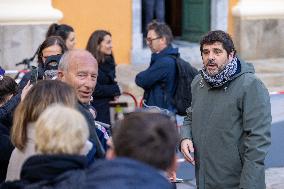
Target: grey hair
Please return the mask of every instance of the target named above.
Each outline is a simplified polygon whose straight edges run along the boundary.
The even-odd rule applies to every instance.
[[[61,58],[59,62],[58,69],[64,71],[68,71],[69,63],[68,65],[69,60],[69,56],[70,52],[68,51],[64,53]]]

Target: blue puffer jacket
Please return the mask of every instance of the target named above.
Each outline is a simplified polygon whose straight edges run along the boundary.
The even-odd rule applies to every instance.
[[[174,107],[171,102],[176,86],[176,80],[175,82],[176,74],[176,66],[174,56],[179,56],[178,49],[173,47],[170,45],[159,53],[152,53],[150,65],[146,70],[141,72],[137,75],[135,80],[136,84],[144,89],[144,100],[147,105],[156,106],[173,111],[174,111]],[[164,90],[163,88],[164,85]]]

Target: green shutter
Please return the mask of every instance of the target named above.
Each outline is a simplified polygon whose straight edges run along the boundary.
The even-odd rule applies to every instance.
[[[183,0],[183,20],[182,37],[185,41],[186,40],[193,42],[199,42],[202,35],[209,31],[210,29],[210,13],[211,15],[210,6],[210,0]]]

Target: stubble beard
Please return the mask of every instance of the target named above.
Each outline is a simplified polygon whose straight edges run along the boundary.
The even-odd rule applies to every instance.
[[[207,65],[206,66],[206,71],[209,76],[213,77],[217,75],[218,74],[223,71],[226,65],[221,65],[219,66],[218,64],[211,62],[213,61],[208,61]],[[209,65],[214,65],[215,67],[215,69],[213,69],[209,68]]]

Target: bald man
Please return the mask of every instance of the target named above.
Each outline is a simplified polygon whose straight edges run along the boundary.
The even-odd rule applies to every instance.
[[[85,50],[75,49],[77,50],[71,50],[65,53],[62,57],[59,64],[58,69],[58,79],[72,86],[75,90],[78,100],[78,110],[83,114],[87,121],[89,126],[90,134],[90,141],[94,143],[96,147],[96,151],[92,153],[94,153],[96,158],[100,158],[104,157],[106,142],[103,136],[103,133],[96,128],[94,123],[94,119],[89,110],[88,105],[97,82],[98,70],[98,64],[96,60],[91,53]]]

